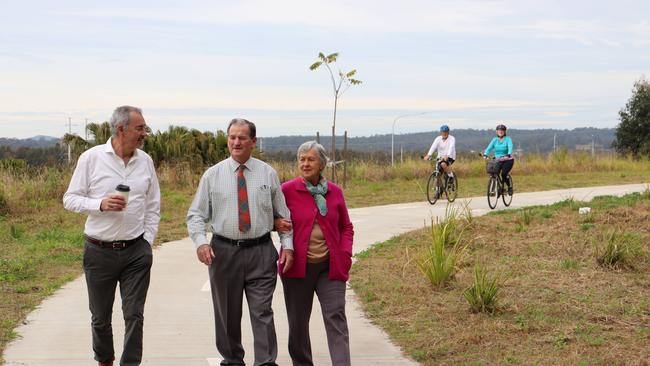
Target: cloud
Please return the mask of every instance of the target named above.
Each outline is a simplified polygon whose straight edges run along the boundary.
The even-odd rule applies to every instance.
[[[545,112],[544,114],[550,117],[566,117],[575,115],[575,113],[574,112],[560,111],[548,111],[550,112]]]

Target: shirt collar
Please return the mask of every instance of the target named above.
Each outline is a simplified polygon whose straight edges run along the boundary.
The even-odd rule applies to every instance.
[[[112,135],[107,141],[105,144],[105,150],[103,150],[107,153],[111,153],[117,157],[118,157],[112,145]],[[138,156],[139,154],[139,149],[136,149],[134,152],[133,157],[132,155],[131,160],[135,160]]]
[[[229,157],[229,162],[231,170],[232,171],[236,172],[239,168],[240,165],[244,165],[249,171],[252,171],[254,166],[254,160],[252,157],[247,160],[244,164],[241,164],[233,159],[232,157]]]

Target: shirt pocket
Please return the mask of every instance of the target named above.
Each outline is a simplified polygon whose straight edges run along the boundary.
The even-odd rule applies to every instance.
[[[258,207],[260,207],[263,212],[267,214],[272,215],[273,213],[273,209],[271,189],[270,185],[262,185],[254,188],[255,194],[255,199],[257,202]]]
[[[236,192],[232,194],[232,197],[230,197],[227,191],[223,190],[213,190],[209,192],[209,202],[213,207],[224,207],[228,201],[229,197],[234,202],[235,208],[237,204],[237,194]]]

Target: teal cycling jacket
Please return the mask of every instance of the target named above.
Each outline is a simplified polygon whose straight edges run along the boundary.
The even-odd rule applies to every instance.
[[[505,136],[503,141],[499,141],[498,137],[494,137],[484,152],[484,155],[488,156],[493,149],[495,152],[495,157],[498,158],[504,157],[504,156],[513,154],[513,144],[511,139],[509,136]]]

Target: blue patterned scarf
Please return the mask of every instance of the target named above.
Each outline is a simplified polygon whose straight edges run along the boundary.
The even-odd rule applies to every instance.
[[[325,196],[328,191],[328,187],[327,180],[322,175],[319,182],[317,185],[313,185],[312,183],[307,180],[305,180],[306,187],[314,199],[319,211],[322,216],[326,216],[327,212],[327,208]]]

